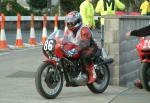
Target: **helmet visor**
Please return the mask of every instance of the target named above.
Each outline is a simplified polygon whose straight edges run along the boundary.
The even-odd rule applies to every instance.
[[[68,22],[67,25],[68,28],[71,28],[75,26],[75,23],[73,22]]]

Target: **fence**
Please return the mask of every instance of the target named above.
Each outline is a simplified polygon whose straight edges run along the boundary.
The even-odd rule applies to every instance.
[[[18,47],[24,47],[23,42],[23,40],[21,30],[24,30],[29,31],[31,32],[27,34],[30,34],[30,37],[35,37],[34,39],[32,38],[29,38],[30,44],[33,44],[38,44],[36,43],[35,42],[36,41],[35,38],[36,38],[35,36],[35,32],[33,28],[35,28],[39,30],[42,30],[43,27],[43,31],[40,37],[42,39],[41,42],[43,43],[45,40],[47,36],[47,30],[48,28],[50,32],[53,32],[55,28],[63,29],[65,28],[64,19],[65,21],[65,16],[60,16],[58,17],[57,15],[58,20],[56,20],[59,21],[59,25],[58,24],[58,21],[57,24],[55,22],[54,24],[56,17],[56,16],[46,16],[46,20],[44,16],[22,16],[18,15],[18,16],[1,16],[0,19],[1,23],[5,28],[4,27],[2,31],[1,29],[0,41],[1,45],[0,43],[0,49],[10,48],[8,47],[10,47],[7,42],[6,38],[5,33],[4,31],[6,30],[8,34],[11,31],[17,31],[16,40],[15,46],[17,43],[18,45]],[[96,15],[95,20],[98,20],[98,16],[97,17]],[[54,25],[60,26],[58,28]],[[33,41],[31,43],[31,39],[32,41],[33,39],[34,41],[34,43],[33,42]],[[18,41],[21,41],[21,42],[18,43]],[[32,25],[34,24],[34,26],[30,26]],[[10,46],[14,48],[12,45]],[[3,19],[1,18],[3,17]],[[34,19],[32,18],[34,17]],[[19,26],[19,30],[18,28]],[[31,29],[32,27],[32,31]],[[13,41],[15,41],[14,39]],[[19,37],[19,40],[18,39]]]

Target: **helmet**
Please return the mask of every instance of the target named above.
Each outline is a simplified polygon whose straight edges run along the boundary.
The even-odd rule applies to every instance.
[[[66,16],[65,21],[67,24],[68,29],[72,31],[75,31],[76,30],[81,26],[82,22],[80,13],[77,11],[71,11],[73,12],[69,12]]]

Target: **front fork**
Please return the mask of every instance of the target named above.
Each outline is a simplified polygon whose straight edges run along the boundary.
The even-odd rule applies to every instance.
[[[66,82],[66,87],[68,85],[69,87],[70,82],[71,82],[69,78],[68,73],[66,69],[63,64],[63,60],[62,59],[60,60],[62,71],[63,72]]]
[[[56,66],[56,70],[57,68],[59,71],[59,68],[62,74],[63,72],[63,71],[60,66],[60,60],[58,59],[59,60],[50,59],[52,58],[48,59],[47,59],[42,62],[49,62]],[[47,72],[49,72],[48,70]]]

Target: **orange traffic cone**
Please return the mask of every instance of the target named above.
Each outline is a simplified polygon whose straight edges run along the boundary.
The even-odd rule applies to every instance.
[[[30,33],[30,37],[28,41],[29,44],[33,46],[37,45],[37,41],[35,36],[34,23],[34,16],[35,15],[31,14],[31,26]]]
[[[17,33],[15,46],[18,48],[23,48],[24,47],[23,42],[21,30],[21,17],[19,13],[17,15],[18,19],[17,24]]]
[[[1,29],[0,42],[0,50],[4,50],[9,48],[8,47],[6,39],[4,27],[5,27],[5,18],[4,14],[1,14]]]
[[[41,43],[44,44],[47,38],[47,27],[46,29],[47,23],[47,16],[48,15],[44,14],[43,27],[42,38]]]
[[[67,35],[67,31],[68,29],[66,21],[65,23],[64,34],[64,36]]]
[[[54,31],[57,31],[58,29],[58,15],[55,15],[54,24]]]

